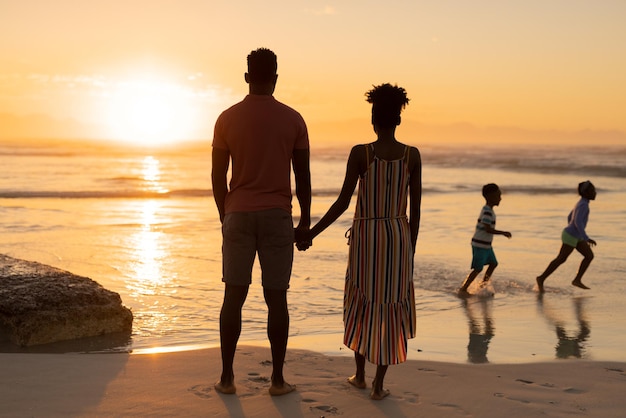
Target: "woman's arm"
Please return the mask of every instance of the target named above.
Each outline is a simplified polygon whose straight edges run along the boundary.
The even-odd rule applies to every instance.
[[[341,191],[337,199],[327,212],[310,231],[310,240],[318,235],[323,231],[345,212],[349,205],[360,175],[363,174],[367,167],[365,147],[361,145],[352,148],[347,164],[346,173]]]
[[[411,234],[411,240],[414,252],[415,251],[419,230],[421,214],[422,177],[422,170],[421,157],[418,149],[414,147],[411,147],[409,156],[410,162],[410,182],[409,186],[410,200],[410,213],[409,222]]]

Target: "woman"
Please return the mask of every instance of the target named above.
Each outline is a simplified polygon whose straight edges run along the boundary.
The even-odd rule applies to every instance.
[[[416,319],[413,277],[413,260],[419,227],[421,196],[421,159],[418,149],[398,142],[395,137],[395,129],[401,122],[400,113],[409,101],[403,88],[386,83],[375,87],[366,94],[368,102],[372,104],[372,122],[377,138],[373,143],[353,147],[348,160],[346,174],[339,197],[317,224],[307,233],[297,234],[298,248],[303,249],[309,245],[311,240],[336,220],[348,207],[358,181],[359,187],[356,210],[352,227],[349,232],[349,258],[346,276],[344,300],[344,344],[355,352],[356,374],[348,379],[349,383],[358,388],[366,389],[365,374],[365,359],[377,366],[370,397],[379,401],[390,394],[382,385],[388,365],[405,362],[407,354],[407,339],[415,337]],[[407,220],[407,200],[410,196],[410,216]]]

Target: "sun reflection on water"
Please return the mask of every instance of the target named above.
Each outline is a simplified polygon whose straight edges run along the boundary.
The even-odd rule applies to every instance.
[[[177,320],[169,313],[170,308],[166,302],[177,292],[174,282],[176,278],[175,274],[166,270],[167,261],[171,256],[167,234],[160,229],[165,203],[162,199],[149,199],[141,202],[136,211],[137,222],[136,231],[130,238],[132,250],[130,254],[129,274],[130,279],[127,285],[133,298],[140,302],[143,307],[141,311],[135,312],[135,318],[139,320],[134,330],[134,334],[145,335],[163,334],[171,330]]]
[[[153,192],[161,193],[165,193],[169,191],[167,188],[163,187],[162,182],[162,176],[160,162],[159,160],[152,156],[147,156],[143,158],[141,168],[141,175],[142,179],[146,186],[145,185],[146,190]]]

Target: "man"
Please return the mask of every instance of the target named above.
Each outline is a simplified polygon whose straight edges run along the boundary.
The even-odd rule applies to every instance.
[[[225,291],[220,317],[220,335],[222,358],[222,375],[214,388],[221,393],[232,394],[236,392],[233,369],[234,356],[241,329],[241,314],[251,281],[252,266],[257,252],[262,272],[263,293],[268,309],[268,335],[271,347],[273,368],[269,392],[273,396],[285,395],[296,388],[284,381],[283,367],[288,337],[289,319],[286,294],[289,284],[293,259],[294,230],[291,214],[291,164],[295,175],[296,193],[301,213],[297,230],[308,230],[310,225],[311,186],[309,163],[309,142],[306,124],[299,113],[273,98],[277,77],[277,57],[270,49],[260,48],[251,52],[247,57],[248,69],[245,79],[249,86],[249,94],[240,102],[223,112],[216,121],[212,157],[212,180],[214,196],[222,223],[223,241],[223,279]],[[227,184],[227,173],[231,160],[233,164],[229,188]]]

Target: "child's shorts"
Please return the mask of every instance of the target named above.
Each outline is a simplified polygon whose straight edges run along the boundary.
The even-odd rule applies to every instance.
[[[578,243],[580,240],[577,238],[573,236],[564,230],[563,229],[562,236],[562,242],[567,245],[576,248]]]
[[[472,258],[471,269],[479,272],[483,270],[484,265],[492,265],[497,266],[498,264],[495,254],[492,247],[488,248],[483,248],[472,246]]]

